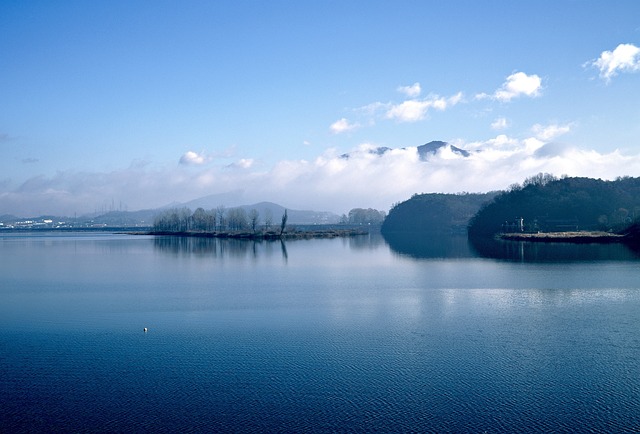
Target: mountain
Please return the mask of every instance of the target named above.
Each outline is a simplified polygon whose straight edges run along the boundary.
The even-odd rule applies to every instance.
[[[90,218],[90,222],[96,225],[105,225],[109,227],[122,227],[149,226],[153,224],[154,218],[158,211],[159,210],[152,210],[128,211],[114,211],[101,215]]]
[[[448,146],[449,146],[452,152],[461,156],[466,157],[470,157],[470,152],[449,144],[447,142],[439,141],[432,141],[417,148],[420,159],[424,161],[428,159],[429,155],[436,155],[437,151]]]
[[[471,154],[469,151],[462,149],[443,141],[432,141],[417,147],[418,154],[421,161],[427,161],[429,157],[436,154],[440,150],[448,147],[455,154],[465,157],[469,157]],[[365,151],[369,154],[381,156],[394,148],[384,147],[374,147]],[[344,159],[348,159],[352,156],[350,153],[346,153],[339,156]],[[399,148],[403,150],[408,148]]]
[[[244,191],[240,189],[224,193],[207,195],[187,202],[181,203],[175,202],[162,207],[159,209],[180,208],[185,207],[194,210],[198,208],[202,208],[206,210],[212,209],[222,205],[229,208],[241,206],[243,203],[242,198]]]
[[[340,216],[330,212],[307,210],[293,210],[271,202],[262,202],[254,204],[244,205],[239,205],[239,199],[232,197],[242,192],[231,192],[231,193],[211,195],[183,203],[174,203],[157,209],[132,212],[112,212],[90,219],[95,224],[106,224],[113,227],[119,224],[130,226],[142,222],[152,225],[155,216],[166,210],[173,208],[186,208],[193,212],[197,209],[201,208],[208,211],[222,206],[227,210],[235,208],[243,208],[247,214],[254,209],[259,213],[259,218],[263,221],[269,214],[274,223],[278,223],[287,209],[288,223],[294,225],[334,224],[340,222]]]
[[[285,211],[285,207],[271,202],[262,202],[250,205],[237,205],[237,198],[233,201],[226,201],[233,193],[218,195],[211,195],[184,203],[173,203],[160,208],[136,211],[113,211],[103,214],[72,218],[56,216],[44,216],[25,218],[18,217],[11,215],[0,215],[0,228],[7,228],[21,227],[26,229],[31,228],[70,228],[93,227],[97,228],[108,227],[112,228],[123,227],[145,227],[152,226],[156,216],[172,208],[189,208],[192,212],[199,208],[207,210],[215,209],[219,206],[223,206],[227,209],[242,208],[248,213],[254,209],[258,212],[262,221],[270,214],[273,223],[278,224]],[[340,222],[340,216],[330,212],[307,210],[299,210],[287,209],[288,224],[297,225],[334,224]],[[225,200],[225,202],[218,202],[218,200]],[[227,205],[232,202],[234,206]]]
[[[387,152],[392,150],[392,148],[386,147],[375,147],[377,148],[372,148],[367,150],[366,152],[370,154],[381,156]],[[339,156],[344,159],[349,159],[350,157],[350,153],[346,153]]]

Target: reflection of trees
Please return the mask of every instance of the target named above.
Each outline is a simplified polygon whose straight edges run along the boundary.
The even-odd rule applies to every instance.
[[[348,242],[349,247],[355,250],[360,250],[375,249],[385,244],[385,241],[382,235],[378,232],[372,232],[366,235],[362,235],[345,238]]]
[[[479,256],[510,261],[535,262],[570,262],[616,260],[637,260],[640,255],[621,243],[596,244],[562,243],[529,242],[498,240],[490,238],[471,238],[470,243],[471,247]]]
[[[154,241],[154,247],[161,252],[176,255],[195,255],[215,257],[251,257],[255,258],[261,256],[269,257],[280,254],[286,261],[289,254],[287,248],[288,243],[307,242],[314,240],[293,239],[287,240],[276,238],[269,240],[259,240],[228,238],[222,238],[202,236],[155,236]],[[353,250],[373,250],[385,244],[384,238],[378,233],[348,237],[335,238],[331,240],[318,238],[317,242],[339,242],[346,243]]]
[[[471,257],[475,256],[471,250],[466,236],[441,234],[439,233],[411,233],[406,232],[402,233],[395,233],[385,234],[384,238],[394,252],[418,258],[452,258]]]
[[[278,252],[273,247],[279,245],[281,253],[286,260],[288,255],[284,241],[279,239],[271,241],[263,241],[247,240],[227,238],[203,237],[175,236],[158,236],[154,238],[154,247],[161,252],[178,256],[183,255],[194,255],[216,257],[232,257],[236,258],[251,257],[257,257],[261,255],[270,256]]]
[[[257,242],[241,240],[204,237],[161,236],[154,238],[154,247],[160,251],[177,255],[188,254],[193,254],[206,256],[221,257],[227,255],[237,257],[245,256],[250,252],[255,250],[254,244],[258,244]]]

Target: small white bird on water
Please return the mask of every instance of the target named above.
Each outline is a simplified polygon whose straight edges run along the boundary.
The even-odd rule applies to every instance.
[[[147,327],[144,327],[143,331],[146,332],[148,331]]]

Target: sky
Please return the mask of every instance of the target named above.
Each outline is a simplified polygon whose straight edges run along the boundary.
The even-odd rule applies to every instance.
[[[272,201],[289,208],[345,213],[357,207],[385,210],[417,193],[483,192],[504,189],[538,173],[611,179],[621,176],[640,176],[640,2],[571,0],[534,1],[266,1],[31,1],[0,1],[0,214],[72,216],[118,209],[133,211],[184,202],[208,195],[235,192],[236,205]],[[445,148],[425,161],[418,160],[416,147],[434,140],[442,140],[472,153],[467,159]],[[381,156],[369,151],[378,147],[394,148]]]

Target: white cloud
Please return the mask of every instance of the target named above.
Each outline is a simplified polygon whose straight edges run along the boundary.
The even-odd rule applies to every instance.
[[[546,126],[544,126],[537,124],[532,127],[532,131],[533,131],[537,139],[544,141],[549,141],[554,139],[571,131],[571,125],[558,125],[554,124]]]
[[[462,99],[462,92],[447,98],[441,97],[436,95],[420,100],[408,100],[396,105],[391,105],[384,116],[389,119],[394,119],[403,122],[415,122],[424,119],[431,108],[442,111],[459,103]]]
[[[509,127],[509,121],[504,117],[499,117],[494,120],[491,124],[491,128],[494,130],[503,130]]]
[[[180,157],[179,163],[185,165],[201,165],[207,163],[210,159],[202,153],[198,153],[193,151],[189,151],[184,154]]]
[[[342,118],[334,123],[330,126],[330,131],[334,134],[338,134],[355,130],[361,126],[357,123],[353,123],[349,122],[347,118]]]
[[[408,86],[400,86],[396,89],[400,92],[404,94],[410,98],[414,98],[419,96],[421,92],[421,88],[420,84],[417,82],[412,85]]]
[[[593,66],[599,69],[600,73],[600,77],[608,82],[620,72],[635,72],[640,71],[640,48],[632,44],[620,44],[612,51],[606,51],[602,52],[599,58],[587,63],[587,65]]]
[[[236,168],[244,169],[248,169],[252,167],[254,165],[255,161],[254,159],[249,159],[243,158],[231,164],[229,167]]]
[[[521,96],[535,97],[539,96],[542,88],[542,79],[537,75],[528,75],[523,72],[517,72],[507,77],[505,83],[491,95],[484,93],[477,94],[475,99],[484,99],[489,98],[504,102],[508,102],[512,99]]]
[[[370,207],[386,210],[394,203],[408,199],[415,193],[430,192],[480,192],[501,189],[541,172],[608,179],[640,173],[640,153],[627,155],[617,151],[601,153],[541,140],[566,132],[568,126],[535,126],[532,136],[522,139],[501,134],[489,140],[470,143],[456,142],[456,146],[471,151],[471,155],[465,158],[442,151],[424,161],[419,160],[416,148],[394,149],[380,156],[369,151],[376,145],[366,144],[354,148],[348,159],[342,158],[339,151],[330,149],[311,160],[283,160],[270,167],[261,167],[249,158],[237,161],[232,167],[223,164],[186,168],[182,166],[159,168],[137,164],[125,169],[106,173],[60,172],[51,177],[36,176],[15,189],[8,183],[0,184],[0,208],[9,213],[27,216],[47,214],[68,215],[90,213],[114,202],[126,204],[129,210],[154,208],[174,202],[183,202],[208,195],[243,190],[243,196],[222,205],[229,206],[272,201],[292,209],[328,210],[341,214],[355,207]]]

